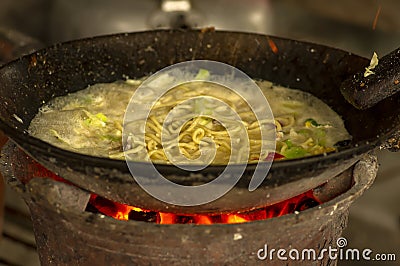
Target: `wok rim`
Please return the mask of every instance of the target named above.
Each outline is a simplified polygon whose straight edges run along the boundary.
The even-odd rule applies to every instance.
[[[111,168],[129,172],[128,166],[126,160],[120,160],[103,157],[98,157],[66,150],[58,147],[32,136],[25,130],[20,130],[9,125],[9,123],[0,116],[0,129],[12,140],[27,153],[31,155],[31,151],[39,152],[50,158],[78,161],[85,166],[92,166],[106,168]],[[357,143],[356,145],[326,154],[315,155],[294,159],[281,160],[273,161],[269,171],[291,167],[301,167],[301,165],[318,164],[328,165],[348,159],[357,157],[383,144],[397,129],[393,129],[378,137],[372,141],[363,141],[361,144]],[[168,32],[184,32],[188,30],[182,30],[158,29],[160,30],[150,30],[107,34],[77,39],[56,43],[20,57],[1,66],[0,70],[16,64],[20,60],[53,48],[59,48],[66,45],[99,39],[119,38],[135,34],[142,34]],[[266,34],[249,32],[218,30],[212,31],[222,33],[236,33],[255,36],[266,36],[279,39],[306,44],[316,45],[330,49],[343,52],[352,56],[368,59],[344,50],[321,44]],[[171,164],[165,164],[149,162],[141,162],[131,161],[135,165],[139,165],[148,166],[153,165],[164,172],[176,174],[177,167]],[[207,174],[225,169],[226,165],[211,165],[196,173],[206,172]],[[258,163],[246,163],[246,170],[254,170]],[[202,29],[189,30],[193,32],[202,32]],[[233,167],[238,167],[244,164],[232,164]],[[35,161],[37,156],[31,156]],[[259,162],[263,164],[271,162]],[[331,107],[335,112],[337,111]]]

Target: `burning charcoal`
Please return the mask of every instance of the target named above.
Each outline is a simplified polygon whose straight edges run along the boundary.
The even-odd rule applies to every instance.
[[[159,216],[157,212],[149,211],[141,211],[131,210],[128,216],[129,220],[141,221],[148,222],[157,222],[158,219],[159,221]]]
[[[113,202],[101,197],[99,197],[92,195],[91,200],[90,198],[90,203],[92,203],[93,207],[97,209],[100,212],[106,215],[114,217],[118,213],[118,209],[116,205]]]
[[[99,212],[97,208],[91,204],[90,205],[90,201],[87,205],[85,210],[86,212],[97,213]]]
[[[295,211],[301,212],[302,211],[319,205],[320,204],[316,201],[312,199],[308,199],[302,202],[296,207]]]
[[[178,216],[178,223],[185,224],[195,224],[196,222],[195,218],[192,216]]]

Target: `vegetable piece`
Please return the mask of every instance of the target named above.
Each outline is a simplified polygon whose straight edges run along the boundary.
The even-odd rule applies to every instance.
[[[108,119],[107,118],[103,113],[99,113],[95,115],[96,117],[97,118],[101,120],[103,122],[107,122]]]
[[[52,135],[61,142],[65,143],[69,145],[70,145],[69,141],[66,140],[68,139],[65,139],[62,137],[60,135],[56,130],[52,129],[49,130],[49,131],[51,135]]]
[[[108,119],[103,113],[98,113],[95,115],[94,115],[89,112],[85,110],[84,109],[84,113],[89,117],[83,120],[84,125],[88,126],[99,127],[105,127]]]
[[[212,119],[207,117],[202,117],[200,118],[198,123],[201,125],[205,126],[206,125],[212,121]]]
[[[315,120],[311,118],[307,119],[305,122],[305,126],[308,128],[312,127],[313,125],[313,127],[317,127],[321,125],[317,123],[316,120]]]
[[[275,156],[273,156],[273,160],[276,160],[283,159],[286,157],[284,156],[283,155],[276,152],[272,154]]]
[[[376,52],[374,52],[370,62],[370,65],[369,66],[365,68],[364,77],[369,77],[367,76],[372,75],[376,73],[372,71],[378,64],[379,61]]]
[[[293,159],[303,157],[307,155],[308,155],[308,153],[304,148],[300,147],[290,147],[292,148],[287,148],[283,153],[282,155],[286,158],[289,159]]]
[[[195,80],[208,80],[210,76],[210,74],[208,70],[204,69],[200,69],[196,76],[195,75]]]
[[[305,124],[304,122],[306,128],[316,127],[319,128],[328,128],[332,127],[328,124],[320,124],[315,120],[311,118],[307,119],[306,118]]]
[[[322,146],[326,146],[326,140],[327,142],[326,135],[326,130],[319,128],[318,127],[315,131],[315,135],[316,143]]]
[[[265,157],[263,161],[269,162],[272,161],[286,158],[283,155],[276,152],[269,152],[267,156]],[[258,157],[252,159],[257,160],[258,160]]]
[[[290,149],[293,145],[292,141],[289,139],[285,140],[284,143],[288,146],[286,147]]]
[[[103,139],[108,140],[115,142],[120,142],[121,140],[121,136],[113,135],[105,135],[101,138]]]

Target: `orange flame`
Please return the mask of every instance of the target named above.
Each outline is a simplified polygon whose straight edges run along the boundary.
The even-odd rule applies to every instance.
[[[248,220],[238,215],[234,214],[230,214],[230,215],[228,214],[226,218],[226,223],[243,223],[248,221]]]
[[[155,212],[111,201],[96,195],[92,194],[88,205],[92,211],[93,208],[99,212],[110,217],[120,220],[135,220],[159,223],[160,224],[203,224],[226,223],[231,224],[238,223],[242,223],[250,221],[261,220],[280,216],[302,210],[319,204],[319,202],[314,198],[312,190],[300,195],[276,204],[255,210],[244,212],[238,212],[226,214],[180,214],[161,212]]]

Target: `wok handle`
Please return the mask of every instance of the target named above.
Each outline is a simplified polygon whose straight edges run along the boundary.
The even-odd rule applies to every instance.
[[[400,47],[380,59],[377,66],[370,70],[374,72],[366,77],[365,76],[365,70],[359,72],[344,81],[341,85],[341,91],[346,100],[355,107],[362,110],[369,108],[381,101],[395,94],[400,91]]]

